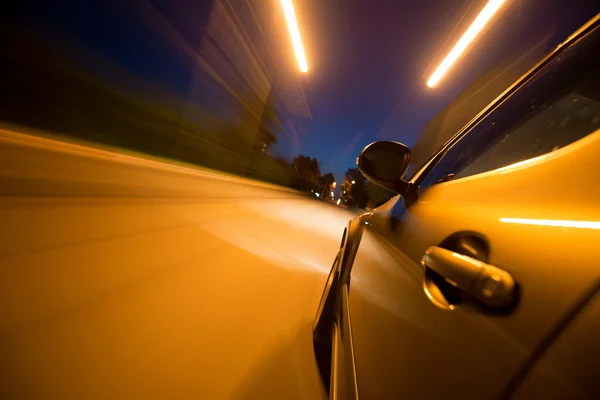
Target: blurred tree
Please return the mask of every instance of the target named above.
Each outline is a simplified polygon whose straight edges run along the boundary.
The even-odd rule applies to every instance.
[[[366,191],[366,179],[357,168],[349,168],[345,174],[345,180],[342,186],[342,198],[345,204],[351,207],[365,208],[367,204],[368,198]]]
[[[308,191],[313,190],[318,186],[321,175],[318,161],[314,158],[304,155],[300,155],[293,158],[293,163],[295,171],[295,176],[291,183],[293,187],[299,190]]]
[[[268,97],[264,106],[260,124],[256,133],[255,138],[249,158],[248,165],[246,172],[246,176],[261,179],[261,174],[270,173],[269,171],[263,171],[257,174],[257,164],[265,165],[263,159],[268,153],[273,144],[277,142],[277,134],[284,129],[273,93],[271,92]],[[275,166],[272,162],[270,165]]]
[[[239,110],[237,114],[244,115],[244,122],[250,134],[250,139],[252,147],[252,154],[254,155],[268,152],[272,145],[276,143],[278,133],[284,129],[274,96],[270,94],[263,105],[257,106],[257,108],[262,108],[260,120],[257,128],[255,117],[249,114],[244,110]]]
[[[318,186],[315,188],[321,195],[325,196],[329,196],[333,189],[334,191],[333,184],[335,182],[335,178],[332,173],[328,172],[328,173],[321,175],[319,178]]]
[[[256,143],[258,151],[265,153],[277,142],[277,133],[282,131],[284,129],[274,96],[271,93],[268,97],[265,105]]]

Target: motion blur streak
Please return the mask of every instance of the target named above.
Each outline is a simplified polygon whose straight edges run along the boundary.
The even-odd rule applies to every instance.
[[[282,7],[283,7],[288,27],[292,42],[295,52],[299,67],[302,72],[307,72],[308,70],[307,62],[305,56],[300,34],[296,18],[293,4],[291,0],[281,0]]]
[[[506,223],[533,225],[543,226],[562,227],[585,229],[600,229],[600,221],[586,221],[564,220],[556,220],[534,219],[508,218],[500,218],[500,221]]]
[[[492,17],[506,0],[490,0],[467,30],[442,62],[437,68],[427,82],[428,87],[433,87],[456,61]]]

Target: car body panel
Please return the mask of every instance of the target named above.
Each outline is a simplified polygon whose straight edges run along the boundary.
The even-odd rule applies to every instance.
[[[598,380],[598,371],[600,367],[600,346],[596,345],[600,328],[600,297],[599,293],[600,282],[591,290],[591,296],[583,299],[581,310],[574,314],[564,326],[564,331],[559,334],[557,339],[544,351],[520,384],[511,398],[515,400],[536,399],[554,400],[563,399],[580,400],[597,398],[600,391],[600,380]]]
[[[343,346],[340,329],[337,323],[332,323],[332,342],[330,383],[329,386],[330,400],[340,400],[345,397],[343,390],[345,389],[344,378],[344,370],[345,366],[343,354]]]
[[[535,157],[503,140],[522,162],[496,169],[488,168],[490,160],[507,163],[512,157],[483,160],[488,172],[478,173],[481,163],[464,178],[436,165],[466,163],[468,170],[479,149],[490,150],[485,132],[505,135],[515,121],[528,121],[527,114],[542,115],[543,110],[551,109],[557,96],[573,82],[579,82],[584,70],[597,72],[597,63],[588,63],[598,46],[598,15],[502,94],[442,147],[409,181],[409,189],[404,197],[397,196],[382,206],[353,220],[355,234],[348,232],[346,241],[352,244],[342,251],[345,260],[339,267],[339,283],[333,296],[337,297],[332,315],[347,366],[336,371],[355,371],[356,381],[349,382],[362,398],[502,398],[519,384],[558,328],[577,309],[583,295],[597,284],[600,274],[597,263],[600,258],[600,178],[600,132],[596,118],[572,131],[563,130],[564,140],[556,147],[554,142],[543,156]],[[517,283],[517,305],[503,311],[482,307],[463,294],[444,305],[432,290],[444,285],[455,291],[457,284],[442,277],[432,286],[432,270],[424,265],[423,257],[430,246],[444,247],[465,260],[465,248],[452,249],[449,239],[459,235],[483,243],[483,251],[469,256],[509,274]],[[536,145],[546,126],[529,125],[528,138]],[[462,142],[471,131],[480,132],[483,143]],[[580,107],[576,111],[593,117],[597,113],[596,103],[591,109]],[[596,87],[587,80],[583,87],[592,90]],[[343,289],[349,288],[347,305]],[[578,101],[561,97],[560,101]],[[450,180],[438,179],[450,175]]]
[[[322,344],[325,338],[331,338],[332,332],[332,325],[336,311],[339,309],[342,297],[341,287],[349,282],[350,270],[362,236],[363,228],[363,221],[372,214],[366,213],[355,218],[351,219],[343,233],[339,252],[335,259],[326,282],[316,314],[313,323],[313,340]]]
[[[352,288],[350,292],[358,381],[363,398],[385,398],[391,395],[435,398],[450,393],[463,393],[463,398],[488,398],[496,396],[557,320],[571,308],[579,296],[598,276],[597,261],[600,257],[600,249],[595,248],[600,241],[600,231],[588,228],[536,225],[525,222],[600,220],[600,185],[587,185],[584,193],[576,187],[580,178],[593,180],[600,166],[600,130],[567,147],[528,162],[458,180],[431,186],[404,214],[392,235],[386,235],[388,243],[368,227],[365,232],[352,269]],[[424,270],[420,261],[428,246],[437,245],[456,232],[476,232],[484,236],[491,249],[489,262],[511,273],[522,287],[522,302],[514,313],[507,316],[487,315],[472,309],[444,310],[433,305],[423,290]],[[504,218],[524,219],[524,223],[506,223]],[[431,376],[413,372],[431,370]],[[570,207],[576,201],[579,208]],[[433,378],[436,384],[427,384]]]
[[[358,392],[355,364],[355,360],[351,316],[349,305],[348,285],[344,285],[342,288],[341,309],[341,328],[339,331],[343,347],[345,394],[343,398],[349,400],[358,398]]]

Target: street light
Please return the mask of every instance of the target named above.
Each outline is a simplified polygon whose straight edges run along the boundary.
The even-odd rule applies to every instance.
[[[332,184],[333,187],[336,188],[337,183],[334,181]]]
[[[489,1],[452,49],[446,57],[436,69],[427,82],[427,86],[431,87],[435,86],[441,78],[449,69],[466,49],[484,27],[505,1],[506,0],[489,0]]]
[[[351,184],[355,184],[356,183],[354,179],[353,181],[352,179]]]
[[[281,0],[281,2],[285,15],[289,32],[299,67],[301,72],[307,72],[308,68],[306,59],[298,26],[293,5],[292,0]]]

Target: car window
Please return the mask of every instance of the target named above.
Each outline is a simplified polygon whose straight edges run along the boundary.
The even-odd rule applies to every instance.
[[[536,113],[532,114],[530,119],[507,133],[492,147],[483,153],[454,176],[453,179],[469,176],[495,169],[545,154],[559,149],[578,140],[600,128],[600,101],[599,79],[596,71],[596,76],[592,77],[593,81],[586,80],[578,88],[552,103],[539,107]],[[590,94],[594,97],[586,97],[581,91],[591,86],[598,90]]]
[[[442,159],[425,178],[420,187],[425,188],[433,184],[465,177],[492,170],[554,151],[576,141],[600,128],[600,71],[597,54],[600,54],[598,35],[595,31],[565,51],[516,92],[495,109],[449,149]]]

